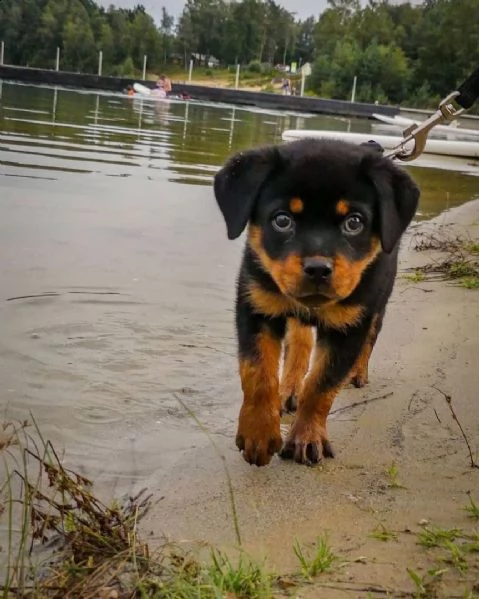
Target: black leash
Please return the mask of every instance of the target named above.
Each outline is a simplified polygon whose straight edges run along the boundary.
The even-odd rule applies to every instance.
[[[467,110],[472,107],[475,102],[479,97],[479,66],[469,77],[458,89],[458,95],[455,100],[463,109]]]
[[[421,155],[425,148],[428,135],[431,129],[438,124],[451,122],[463,114],[466,110],[470,109],[479,97],[479,66],[458,89],[450,94],[441,101],[436,112],[423,122],[418,125],[414,124],[403,131],[403,138],[399,144],[384,155],[392,159],[396,158],[402,161],[410,161],[415,159]],[[411,141],[415,142],[412,150],[408,150],[405,146]],[[460,107],[458,109],[453,103],[453,101]]]

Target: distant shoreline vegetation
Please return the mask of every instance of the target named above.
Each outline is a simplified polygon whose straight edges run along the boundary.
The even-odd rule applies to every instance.
[[[479,13],[479,0],[425,0],[421,5],[391,4],[386,0],[372,0],[363,8],[358,0],[328,0],[328,8],[319,16],[301,20],[272,0],[187,0],[177,22],[163,7],[159,27],[141,4],[130,10],[111,6],[106,9],[89,0],[1,0],[0,5],[0,40],[5,42],[4,64],[54,69],[58,47],[60,51],[62,70],[90,73],[97,73],[99,50],[103,52],[103,75],[131,76],[141,71],[144,55],[148,56],[148,72],[184,72],[192,58],[206,69],[203,74],[214,78],[222,69],[240,63],[249,80],[257,72],[258,87],[270,87],[275,65],[312,64],[312,75],[308,78],[306,92],[327,98],[350,99],[353,79],[357,76],[356,101],[431,107],[442,97],[455,89],[479,64],[479,19],[472,18]]]

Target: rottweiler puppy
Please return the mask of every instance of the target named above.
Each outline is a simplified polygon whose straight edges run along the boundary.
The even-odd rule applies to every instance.
[[[236,239],[248,225],[247,238],[237,284],[236,322],[239,351],[239,369],[244,399],[240,412],[236,444],[247,462],[260,466],[268,464],[275,453],[280,452],[281,457],[309,465],[334,456],[325,425],[335,396],[349,382],[360,388],[368,381],[368,362],[381,326],[396,274],[400,238],[415,214],[419,198],[419,189],[407,173],[371,145],[359,146],[340,141],[304,139],[299,141],[249,150],[232,156],[215,176],[214,186],[215,197],[225,220],[229,239]],[[284,445],[280,431],[281,410],[293,411],[298,408]],[[281,383],[278,376],[284,340],[284,355]]]

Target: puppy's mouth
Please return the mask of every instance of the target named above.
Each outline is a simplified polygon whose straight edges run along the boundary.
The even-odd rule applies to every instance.
[[[324,304],[336,301],[338,299],[336,295],[331,291],[324,290],[324,291],[305,292],[301,293],[295,295],[294,299],[309,308],[324,305]]]

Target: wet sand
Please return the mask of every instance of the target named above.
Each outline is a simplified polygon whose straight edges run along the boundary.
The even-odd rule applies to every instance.
[[[479,445],[478,372],[479,338],[478,291],[464,289],[448,283],[411,283],[399,276],[382,331],[371,361],[370,384],[363,389],[345,389],[335,402],[328,430],[338,456],[313,469],[275,458],[269,466],[259,469],[246,464],[234,447],[236,416],[241,400],[235,362],[229,357],[218,357],[224,379],[219,392],[234,401],[216,409],[222,412],[222,427],[207,426],[224,457],[231,477],[243,547],[281,572],[298,569],[291,547],[295,537],[308,544],[326,532],[334,550],[348,564],[321,580],[339,588],[308,587],[295,596],[306,597],[367,597],[367,587],[410,592],[415,588],[405,568],[411,568],[422,574],[437,564],[448,569],[440,596],[447,597],[460,596],[479,580],[479,562],[462,575],[438,559],[438,555],[416,544],[421,522],[445,528],[459,528],[472,531],[475,525],[462,508],[468,503],[468,490],[479,500],[479,469],[471,469],[468,449],[443,395],[435,387],[452,396],[452,405],[466,433],[477,462]],[[176,540],[212,542],[233,550],[237,545],[228,488],[222,462],[205,435],[181,456],[173,470],[153,476],[148,483],[158,502],[143,524],[145,530],[158,540],[164,534]],[[479,238],[479,200],[413,227],[410,233],[441,228]],[[432,254],[411,250],[411,235],[403,243],[400,269],[425,263]],[[398,539],[385,543],[369,536],[380,524],[398,533]],[[392,489],[387,471],[395,462],[401,487]],[[235,344],[231,341],[224,346],[233,354]]]

